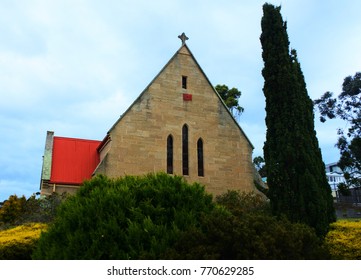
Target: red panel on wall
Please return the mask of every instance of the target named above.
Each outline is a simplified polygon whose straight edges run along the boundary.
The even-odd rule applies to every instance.
[[[192,101],[192,94],[188,94],[186,93],[184,94],[183,95],[183,100],[186,101]]]
[[[90,179],[95,169],[99,163],[99,156],[97,149],[101,141],[90,140],[59,137],[54,137],[52,159],[52,165],[50,181],[52,183],[75,184],[81,184],[85,179]]]

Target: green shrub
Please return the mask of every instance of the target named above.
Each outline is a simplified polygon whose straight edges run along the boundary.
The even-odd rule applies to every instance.
[[[227,192],[216,197],[215,201],[219,204],[225,206],[233,215],[238,216],[249,213],[261,213],[270,214],[270,207],[268,199],[263,195],[258,194],[254,192],[244,192],[229,190]]]
[[[0,225],[15,223],[24,212],[26,201],[25,195],[19,198],[17,195],[11,195],[4,203],[0,209]]]
[[[128,176],[114,180],[103,176],[95,177],[83,185],[76,195],[70,197],[60,205],[56,218],[48,231],[43,233],[33,256],[37,259],[324,259],[328,258],[327,251],[313,229],[303,224],[294,224],[285,219],[276,218],[270,214],[268,201],[253,193],[243,193],[230,191],[216,198],[216,203],[212,202],[212,197],[204,191],[204,187],[198,184],[189,185],[180,177],[160,173],[138,177]]]
[[[54,219],[57,208],[64,199],[68,196],[65,194],[60,195],[54,192],[52,195],[44,197],[38,198],[34,195],[30,196],[27,200],[24,195],[20,198],[15,195],[11,195],[4,203],[0,210],[0,229],[4,229],[15,226],[23,224],[32,223],[49,223]]]
[[[204,215],[201,220],[201,227],[197,228],[191,228],[187,231],[182,233],[176,245],[168,250],[163,258],[176,259],[275,259],[281,260],[294,259],[329,259],[328,252],[323,243],[323,241],[318,238],[313,229],[306,225],[292,223],[285,218],[279,219],[271,215],[268,202],[261,196],[253,193],[245,193],[230,191],[216,198],[218,205],[210,215]]]
[[[82,186],[76,195],[70,197],[60,205],[56,218],[47,232],[42,234],[33,257],[37,259],[157,259],[178,240],[181,232],[191,227],[199,228],[201,216],[211,212],[214,207],[211,195],[205,193],[204,187],[196,183],[191,185],[187,184],[182,177],[168,175],[161,173],[138,177],[128,176],[116,179],[110,179],[104,176],[98,176],[87,182]]]
[[[25,204],[24,212],[19,219],[19,223],[48,223],[52,221],[56,215],[56,211],[59,206],[68,196],[66,193],[61,194],[53,193],[52,194],[44,197],[36,198],[34,195],[28,198]]]
[[[40,236],[41,231],[46,230],[47,226],[46,224],[33,223],[19,226],[6,230],[0,231],[0,260],[26,260],[30,259],[33,251]]]
[[[302,224],[294,224],[285,219],[279,220],[275,217],[269,215],[253,214],[249,214],[245,215],[241,218],[221,213],[214,213],[205,218],[201,228],[193,228],[183,233],[175,246],[169,250],[164,258],[175,259],[228,259],[278,260],[315,259],[329,259],[328,252],[321,241],[309,226]]]
[[[361,260],[361,238],[360,240],[361,232],[361,221],[355,221],[341,220],[331,224],[331,229],[326,237],[326,244],[328,245],[332,259],[360,260]]]

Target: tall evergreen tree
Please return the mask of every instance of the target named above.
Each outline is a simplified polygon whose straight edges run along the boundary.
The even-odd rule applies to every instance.
[[[314,227],[318,235],[323,235],[327,232],[329,223],[335,220],[335,216],[331,191],[326,178],[325,169],[314,128],[313,102],[308,95],[304,78],[295,50],[289,50],[289,41],[287,33],[287,25],[283,20],[280,12],[281,8],[267,3],[263,7],[263,17],[261,23],[262,29],[261,40],[263,51],[264,68],[262,74],[265,80],[263,89],[266,100],[266,122],[267,128],[266,141],[264,147],[264,155],[268,174],[269,196],[273,213],[277,215],[286,215],[292,222],[302,222]]]

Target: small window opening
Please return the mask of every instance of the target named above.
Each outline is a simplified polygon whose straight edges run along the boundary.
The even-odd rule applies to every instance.
[[[182,76],[182,87],[183,89],[187,89],[187,76]]]

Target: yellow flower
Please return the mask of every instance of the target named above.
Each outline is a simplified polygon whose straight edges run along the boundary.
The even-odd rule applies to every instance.
[[[30,223],[32,224],[28,224],[17,226],[17,227],[2,231],[0,231],[0,247],[6,246],[10,244],[19,243],[30,243],[39,238],[42,231],[46,230],[47,229],[47,225],[46,224],[36,223]]]
[[[361,232],[361,221],[354,221],[342,220],[335,223],[331,224],[331,229],[326,237],[326,244],[328,245],[332,258],[337,259],[361,259],[361,238],[360,240]]]

